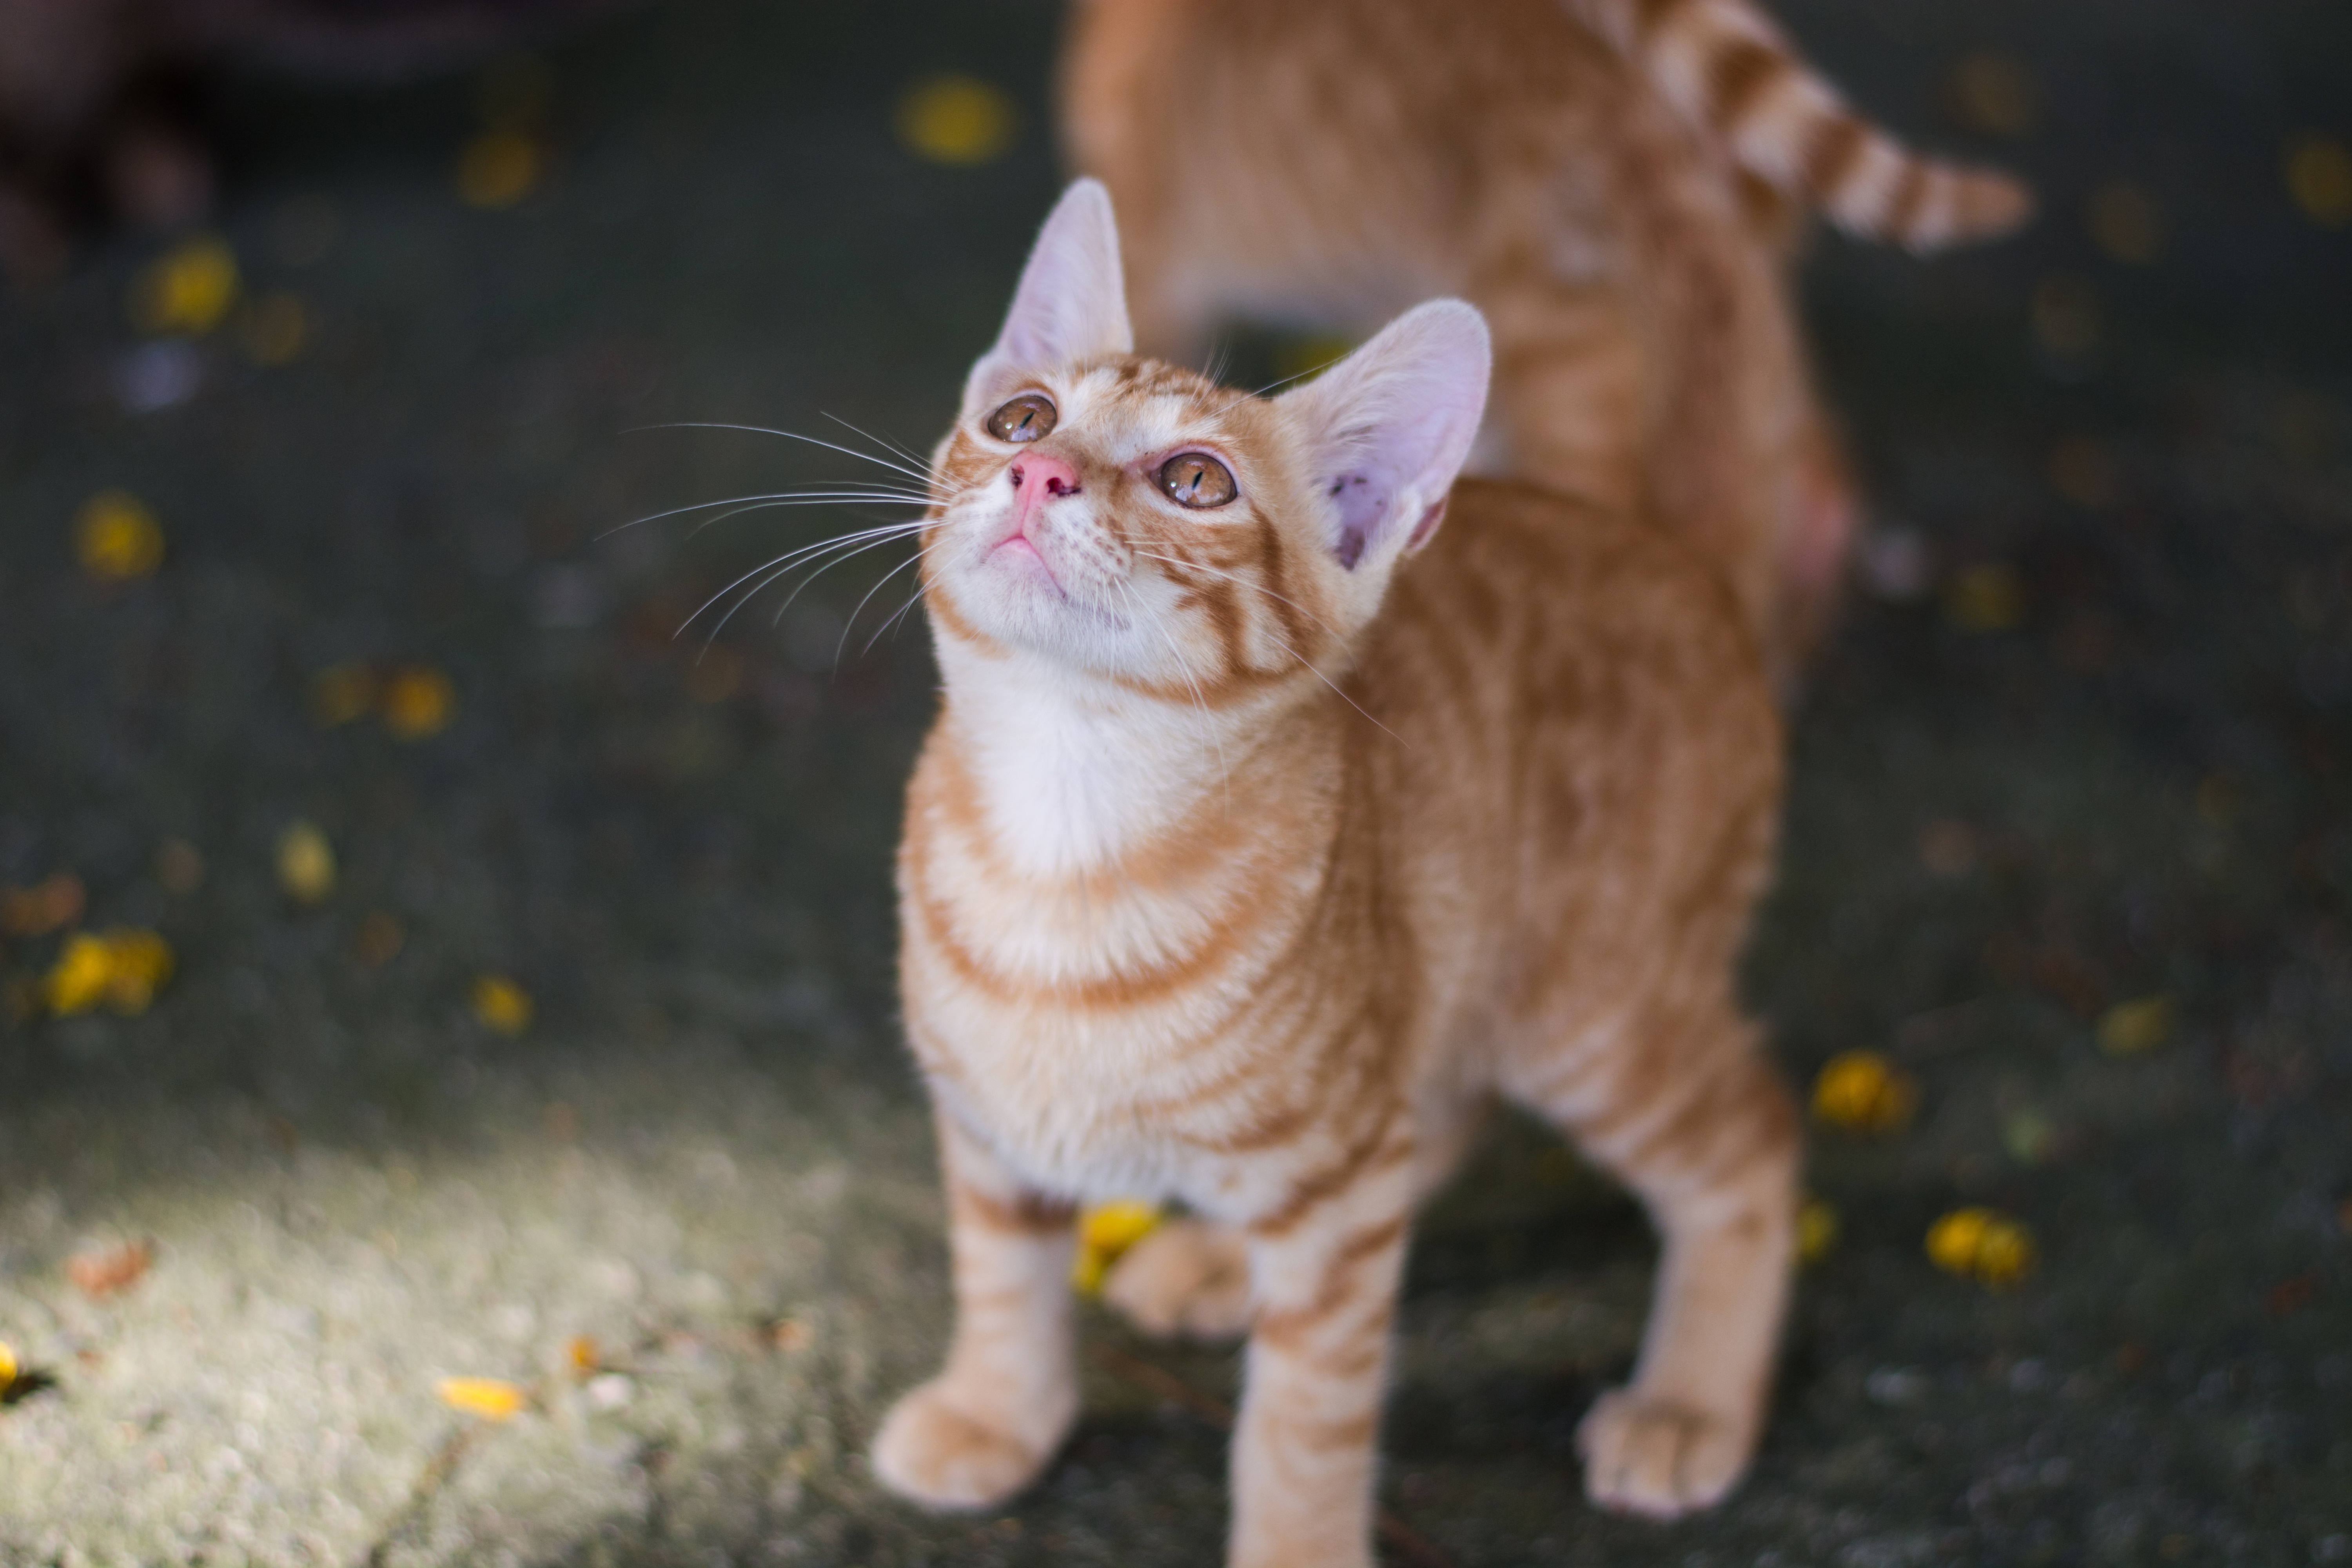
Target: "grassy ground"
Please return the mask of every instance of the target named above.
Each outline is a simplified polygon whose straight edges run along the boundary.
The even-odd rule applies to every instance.
[[[463,205],[451,171],[486,113],[471,83],[328,99],[247,85],[223,100],[232,194],[221,221],[252,299],[286,290],[310,311],[290,363],[257,365],[232,322],[160,357],[123,310],[155,244],[114,241],[54,288],[0,305],[0,885],[77,873],[92,926],[160,929],[179,969],[148,1012],[0,1021],[0,1332],[26,1367],[0,1408],[0,1562],[35,1563],[1164,1563],[1213,1562],[1223,1526],[1222,1438],[1212,1418],[1118,1355],[1230,1397],[1231,1358],[1136,1344],[1097,1321],[1085,1424],[1038,1493],[997,1517],[935,1521],[877,1497],[857,1459],[879,1408],[936,1355],[946,1304],[927,1128],[892,1026],[887,858],[932,676],[919,627],[862,646],[898,601],[854,563],[771,619],[772,594],[710,642],[673,628],[738,573],[844,521],[786,511],[609,530],[661,508],[856,474],[860,464],[771,436],[637,427],[706,419],[929,443],[1057,181],[1042,98],[1055,13],[1012,0],[993,6],[666,5],[559,50],[534,131],[557,155],[534,194],[504,211]],[[1807,275],[1826,374],[1878,500],[1878,565],[1801,708],[1784,875],[1749,970],[1792,1079],[1852,1047],[1881,1048],[1921,1083],[1919,1117],[1894,1138],[1818,1137],[1811,1180],[1843,1234],[1802,1283],[1778,1413],[1753,1479],[1720,1513],[1667,1529],[1598,1517],[1579,1500],[1572,1426],[1635,1346],[1652,1247],[1636,1214],[1525,1128],[1507,1127],[1425,1229],[1408,1296],[1384,1500],[1449,1563],[2352,1563],[2352,234],[2298,211],[2281,173],[2293,137],[2347,124],[2352,27],[2323,0],[1974,6],[1808,0],[1789,19],[1862,101],[1914,133],[2016,163],[2042,184],[2047,216],[2024,242],[1929,266],[1824,241]],[[976,169],[925,163],[893,137],[899,93],[941,68],[1002,83],[1027,116],[1005,156]],[[315,721],[318,673],[351,660],[445,670],[455,718],[426,739]],[[1956,1205],[1990,1204],[2033,1227],[2041,1266],[2000,1293],[1935,1271],[1921,1236]],[[152,507],[169,545],[158,574],[110,586],[76,565],[71,519],[110,486]],[[297,818],[324,830],[340,876],[315,905],[283,893],[273,847]],[[484,1425],[436,1397],[445,1374],[509,1379],[531,1405]],[[2136,1056],[2095,1043],[2113,1005],[2169,997],[2173,1027]],[[72,1258],[148,1241],[144,1278],[101,1299],[71,1283]],[[515,976],[537,1005],[520,1035],[487,1026],[468,1000],[483,973]],[[60,933],[0,939],[0,970],[20,993],[58,956]],[[2158,204],[2151,249],[2110,190],[2120,180]],[[529,79],[507,78],[489,111],[528,113]]]

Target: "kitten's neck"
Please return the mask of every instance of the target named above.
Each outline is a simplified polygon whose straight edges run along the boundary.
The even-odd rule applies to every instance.
[[[1022,870],[1038,876],[1081,876],[1116,864],[1129,850],[1196,818],[1202,810],[1222,810],[1259,794],[1265,782],[1250,769],[1278,728],[1297,723],[1312,697],[1291,686],[1222,709],[1167,702],[1025,656],[980,658],[943,642],[940,650],[946,689],[944,725],[960,749],[1001,850]]]

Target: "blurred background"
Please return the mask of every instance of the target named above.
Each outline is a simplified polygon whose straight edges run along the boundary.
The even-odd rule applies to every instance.
[[[358,37],[398,7],[330,5],[344,33],[148,36],[117,93],[71,113],[0,100],[0,1562],[34,1563],[1191,1563],[1215,1560],[1231,1355],[1143,1344],[1091,1313],[1087,1417],[1039,1492],[997,1516],[934,1521],[878,1497],[858,1458],[882,1402],[929,1368],[947,1315],[929,1126],[894,1028],[888,854],[934,676],[888,548],[718,622],[697,608],[763,560],[888,514],[860,507],[649,516],[725,498],[894,477],[871,460],[719,423],[794,431],[895,462],[935,440],[1060,179],[1047,94],[1061,13],[1044,0],[833,5],[651,0],[625,7],[416,7],[432,24]],[[1599,1517],[1580,1500],[1574,1422],[1634,1353],[1653,1250],[1637,1213],[1529,1130],[1507,1126],[1417,1247],[1387,1443],[1391,1561],[1433,1563],[2352,1563],[2352,11],[2329,0],[1784,0],[1775,11],[1853,100],[1921,144],[2021,169],[2044,204],[2026,237],[1928,265],[1822,237],[1803,270],[1807,315],[1873,502],[1853,605],[1801,701],[1784,871],[1749,963],[1749,991],[1816,1113],[1805,1267],[1776,1418],[1747,1488],[1721,1512],[1668,1528]],[[28,40],[37,0],[5,0],[0,82],[62,79]],[[1242,336],[1234,377],[1316,363],[1326,344]]]

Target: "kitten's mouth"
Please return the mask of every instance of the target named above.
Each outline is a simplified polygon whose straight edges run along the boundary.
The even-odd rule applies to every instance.
[[[1063,599],[1067,600],[1069,596],[1049,563],[1025,534],[1015,531],[989,551],[990,560],[1008,560],[1014,570],[1038,574]]]

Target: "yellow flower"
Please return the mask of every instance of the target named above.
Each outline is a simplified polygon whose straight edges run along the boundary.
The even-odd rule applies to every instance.
[[[1812,1113],[1822,1121],[1852,1131],[1885,1131],[1897,1130],[1908,1122],[1917,1104],[1917,1084],[1877,1052],[1862,1050],[1843,1053],[1825,1064],[1816,1080],[1812,1095]]]
[[[2160,1045],[2170,1036],[2174,1021],[2174,1005],[2170,996],[2159,994],[2117,1004],[2106,1010],[2096,1026],[2096,1037],[2101,1049],[2116,1057],[2137,1055]]]
[[[1947,1272],[2000,1287],[2015,1282],[2032,1268],[2036,1256],[2031,1234],[2021,1223],[1984,1207],[1967,1207],[1945,1215],[1932,1226],[1926,1237],[1926,1251],[1932,1263]]]
[[[307,821],[297,820],[284,830],[278,842],[276,859],[278,880],[285,892],[298,902],[310,904],[320,902],[333,891],[337,877],[336,858],[331,843],[321,830]]]
[[[1835,1247],[1841,1228],[1840,1215],[1833,1206],[1821,1199],[1808,1199],[1801,1205],[1796,1234],[1800,1261],[1809,1264],[1820,1262]]]
[[[1110,1267],[1122,1254],[1158,1226],[1162,1217],[1158,1206],[1139,1200],[1120,1199],[1090,1207],[1082,1213],[1078,1226],[1079,1247],[1073,1268],[1072,1285],[1083,1294],[1097,1295]]]
[[[42,998],[51,1012],[63,1016],[88,1011],[103,1003],[125,1016],[143,1012],[172,972],[174,958],[168,943],[154,931],[125,928],[100,934],[80,932],[70,938],[45,980]]]
[[[134,282],[129,309],[133,324],[149,332],[207,332],[227,314],[238,297],[240,279],[236,256],[226,241],[208,234],[185,240],[152,263]]]
[[[971,166],[993,161],[1008,150],[1018,129],[1019,110],[1011,97],[994,85],[965,76],[941,75],[916,83],[900,98],[895,121],[899,140],[911,151],[929,162],[954,166]]]
[[[475,980],[470,995],[474,1011],[480,1022],[501,1033],[516,1035],[530,1027],[535,1007],[530,994],[511,979],[499,974],[483,974]]]
[[[444,673],[429,667],[415,667],[394,671],[383,683],[379,700],[384,723],[396,738],[408,741],[422,740],[444,730],[452,719],[456,700],[453,685]]]
[[[84,569],[93,577],[118,581],[151,575],[160,567],[164,552],[164,536],[153,514],[137,497],[120,489],[105,489],[90,499],[78,512],[72,531],[76,553]]]
[[[460,153],[456,178],[458,194],[466,205],[488,211],[511,207],[530,195],[541,179],[545,160],[540,145],[530,136],[515,130],[488,131],[468,142]]]
[[[0,1341],[0,1392],[4,1392],[14,1385],[19,1374],[20,1364],[13,1347],[4,1341]]]
[[[437,1384],[437,1394],[445,1405],[493,1421],[506,1421],[529,1405],[529,1395],[521,1386],[502,1380],[477,1377],[444,1377]]]
[[[110,966],[106,996],[109,1005],[121,1014],[133,1015],[146,1011],[155,994],[172,975],[175,957],[168,942],[153,931],[125,928],[108,932],[106,939]]]

